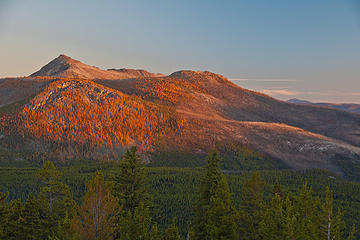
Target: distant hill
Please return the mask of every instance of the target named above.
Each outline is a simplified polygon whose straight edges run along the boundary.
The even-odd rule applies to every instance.
[[[311,105],[317,106],[328,107],[337,109],[341,110],[360,114],[360,104],[350,104],[352,103],[344,104],[326,103],[315,103],[308,101],[294,98],[289,100],[288,101],[288,102],[296,104]]]
[[[234,84],[224,76],[206,71],[196,71],[184,70],[175,72],[167,76],[152,74],[141,70],[102,70],[61,55],[28,78],[4,79],[0,81],[0,92],[13,92],[6,97],[8,103],[30,98],[13,114],[0,119],[0,152],[5,151],[4,155],[8,158],[20,159],[18,152],[25,148],[27,155],[66,160],[80,158],[115,159],[128,146],[137,145],[150,162],[152,152],[176,152],[175,159],[182,153],[203,156],[211,149],[221,147],[231,153],[228,161],[238,161],[239,157],[232,146],[236,145],[245,146],[281,163],[289,168],[297,169],[322,168],[350,177],[357,174],[360,164],[360,115],[323,107],[296,104],[280,101],[260,93],[244,89]]]

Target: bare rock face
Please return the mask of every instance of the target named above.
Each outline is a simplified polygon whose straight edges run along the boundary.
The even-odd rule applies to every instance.
[[[54,76],[58,77],[62,76],[64,72],[65,72],[69,69],[71,65],[81,64],[80,62],[72,59],[71,58],[64,55],[60,55],[60,56],[53,60],[38,71],[30,75],[30,77],[45,76]]]
[[[87,65],[79,61],[73,59],[65,55],[61,55],[56,58],[43,67],[38,71],[30,75],[30,77],[42,77],[46,76],[51,77],[70,78],[85,79],[105,79],[109,80],[118,79],[134,78],[142,76],[152,77],[153,76],[161,76],[161,74],[156,74],[150,73],[144,70],[122,69],[118,70],[114,69],[108,70],[103,70],[96,67]]]

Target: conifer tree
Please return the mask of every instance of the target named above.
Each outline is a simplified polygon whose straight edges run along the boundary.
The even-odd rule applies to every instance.
[[[43,223],[47,225],[48,235],[54,235],[58,229],[58,224],[62,223],[65,217],[72,218],[75,210],[75,203],[71,195],[69,187],[65,184],[60,181],[61,174],[50,161],[46,161],[43,165],[43,167],[39,170],[37,174],[44,186],[40,190],[39,196],[39,200],[41,204],[40,212]],[[73,230],[69,229],[67,230],[70,232]]]
[[[321,234],[324,239],[332,239],[332,237],[334,233],[335,228],[334,223],[335,223],[335,219],[333,215],[333,197],[328,187],[326,189],[325,203],[322,206],[323,215],[322,218],[322,234]]]
[[[57,225],[57,229],[55,233],[51,236],[49,240],[77,240],[78,238],[78,234],[75,229],[73,219],[69,218],[68,214],[66,214],[66,216],[62,219],[61,219]]]
[[[127,211],[126,216],[121,216],[119,222],[118,234],[117,239],[140,239],[149,240],[158,239],[158,232],[157,225],[153,223],[150,214],[149,208],[146,207],[140,202],[139,206],[135,208],[135,212]]]
[[[193,224],[192,235],[195,240],[206,239],[213,240],[222,239],[236,239],[237,235],[236,222],[236,214],[235,210],[232,206],[231,203],[229,190],[226,179],[220,168],[220,158],[217,152],[214,151],[209,154],[207,158],[207,164],[204,175],[201,180],[200,195],[195,210],[195,218]]]
[[[42,239],[46,239],[48,236],[46,232],[47,229],[43,226],[42,225],[40,218],[39,210],[40,208],[39,202],[35,197],[33,193],[30,193],[25,203],[24,208],[22,214],[23,221],[21,222],[23,230],[21,239],[35,239],[33,240]]]
[[[20,200],[12,200],[9,205],[7,224],[4,231],[4,238],[2,239],[14,240],[18,240],[23,239],[24,229],[23,231],[24,226],[23,211],[23,206]]]
[[[119,200],[120,205],[122,205],[125,212],[130,211],[133,213],[140,204],[141,201],[145,208],[150,206],[150,198],[145,188],[145,166],[141,158],[137,153],[137,147],[131,147],[131,150],[127,149],[125,153],[120,162],[120,170],[118,174],[114,177],[114,194]]]
[[[158,239],[158,232],[157,225],[153,223],[150,215],[151,199],[145,188],[145,164],[137,153],[137,148],[132,146],[131,150],[127,149],[120,163],[120,171],[114,178],[114,195],[118,198],[119,202],[123,209],[123,210],[118,216],[118,224],[116,234],[117,239]]]
[[[261,219],[261,210],[263,203],[263,193],[264,183],[259,174],[254,172],[248,180],[246,180],[243,186],[240,205],[239,214],[239,221],[240,239],[258,239],[259,231],[259,226]]]
[[[84,201],[78,212],[78,216],[75,222],[75,227],[81,240],[110,240],[114,239],[114,233],[116,226],[117,215],[119,211],[118,200],[112,196],[109,184],[104,181],[104,176],[99,170],[94,177],[87,183],[87,191],[84,198]]]
[[[269,206],[265,206],[262,208],[261,221],[259,225],[259,231],[260,239],[267,239],[280,240],[287,239],[286,237],[287,235],[285,231],[287,222],[286,221],[286,217],[282,199],[279,194],[275,194],[272,199]]]
[[[336,214],[334,214],[333,209],[333,194],[330,190],[328,186],[325,191],[325,200],[323,204],[321,206],[321,222],[320,229],[321,233],[320,234],[323,239],[344,239],[345,235],[344,232],[345,228],[345,224],[343,220],[343,215],[340,209],[338,209]],[[352,239],[354,238],[355,230],[354,225],[351,231],[348,235],[347,239]]]
[[[298,214],[296,206],[294,204],[296,197],[289,194],[288,194],[284,200],[283,199],[284,203],[285,217],[285,229],[284,231],[287,237],[287,239],[302,239],[303,236],[298,233],[303,231],[302,226],[298,224],[298,218],[299,214]]]
[[[297,217],[296,215],[297,236],[303,239],[321,239],[320,228],[320,223],[321,219],[319,210],[320,206],[320,202],[319,198],[314,198],[312,194],[312,188],[305,183],[302,187],[300,193],[294,200],[294,208],[296,211]]]

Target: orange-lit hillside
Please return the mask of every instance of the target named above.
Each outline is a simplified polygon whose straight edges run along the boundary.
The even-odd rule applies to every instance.
[[[48,87],[34,98],[19,114],[19,131],[25,134],[29,134],[38,138],[47,139],[57,142],[84,144],[88,144],[99,147],[102,146],[110,147],[122,146],[132,144],[140,144],[146,147],[151,147],[151,139],[155,136],[160,136],[170,131],[178,131],[181,127],[181,121],[171,119],[170,108],[159,107],[153,104],[150,105],[139,97],[127,95],[116,90],[107,88],[101,85],[88,80],[62,79],[50,83]]]
[[[344,112],[333,109],[291,104],[274,99],[268,96],[241,88],[222,76],[211,72],[181,70],[168,76],[149,74],[140,70],[103,70],[87,66],[64,56],[60,56],[29,78],[0,79],[1,103],[4,107],[0,108],[0,146],[4,151],[17,153],[12,158],[18,158],[17,152],[24,155],[33,154],[33,159],[43,156],[58,159],[90,158],[107,159],[117,158],[123,149],[133,144],[139,145],[145,154],[148,150],[171,151],[180,151],[204,154],[219,144],[241,144],[267,155],[280,159],[297,169],[304,169],[308,167],[319,167],[341,172],[335,165],[328,162],[337,154],[356,161],[360,155],[359,115]],[[72,80],[72,76],[81,78]]]
[[[197,91],[204,92],[205,90],[200,87],[196,84],[180,79],[173,78],[167,77],[163,77],[161,78],[143,79],[137,82],[136,88],[140,91],[140,95],[142,95],[149,99],[154,98],[163,100],[172,103],[177,103],[181,99],[189,99],[192,91]]]

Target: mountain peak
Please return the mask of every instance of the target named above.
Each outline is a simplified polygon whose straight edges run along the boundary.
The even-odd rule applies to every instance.
[[[64,77],[66,76],[62,76],[64,72],[68,70],[70,67],[71,62],[75,60],[63,54],[62,54],[57,57],[44,66],[38,71],[30,75],[32,77],[43,76],[60,77]]]
[[[70,59],[72,58],[64,54],[60,54],[57,58],[59,59],[63,58],[64,59]]]
[[[160,74],[155,74],[148,72],[144,70],[121,69],[119,70],[115,69],[103,70],[96,67],[85,64],[66,55],[60,54],[59,56],[51,61],[43,67],[38,71],[30,75],[30,77],[56,77],[65,78],[92,79],[103,79],[110,80],[130,78],[135,78],[143,76],[148,77],[163,76]]]
[[[75,60],[72,58],[64,54],[60,54],[58,57],[53,60],[53,61],[57,60],[58,61],[63,61],[68,62],[73,61],[80,62],[76,60]]]

